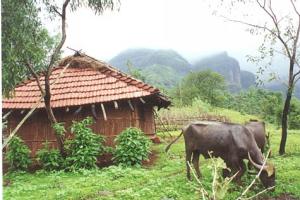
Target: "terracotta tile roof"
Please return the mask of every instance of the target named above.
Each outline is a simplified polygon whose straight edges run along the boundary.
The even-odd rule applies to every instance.
[[[85,55],[76,57],[74,56],[68,57],[61,61],[60,65],[54,68],[50,77],[50,82],[52,85],[54,81],[56,81],[54,85],[51,86],[51,106],[54,108],[81,105],[90,104],[124,99],[128,99],[148,96],[151,95],[157,95],[157,97],[161,97],[158,89],[151,86],[129,76],[119,71],[105,63],[94,59]],[[3,99],[3,109],[29,109],[40,99],[41,95],[35,79],[30,79],[17,86],[13,97],[8,99]],[[43,88],[44,86],[44,74],[39,77]],[[64,70],[65,66],[69,63],[69,67]],[[162,101],[165,101],[169,104],[168,100],[163,98]],[[43,102],[39,107],[44,107]]]

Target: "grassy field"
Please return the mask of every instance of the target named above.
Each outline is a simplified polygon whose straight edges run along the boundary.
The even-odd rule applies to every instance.
[[[174,144],[168,154],[164,154],[165,143],[153,146],[153,151],[157,153],[157,158],[153,165],[140,168],[128,168],[124,169],[116,166],[96,170],[88,171],[87,170],[76,173],[57,172],[51,173],[40,171],[33,174],[25,173],[9,173],[4,176],[5,182],[8,182],[8,186],[4,186],[4,199],[187,199],[201,199],[198,185],[196,181],[187,181],[185,174],[184,149],[183,138]],[[300,198],[300,131],[290,131],[288,139],[287,150],[287,154],[281,158],[277,153],[280,137],[279,131],[275,131],[270,127],[273,154],[271,160],[276,165],[276,173],[277,179],[275,192],[269,192],[263,195],[264,197],[268,196],[275,197],[285,193],[292,195],[293,197]],[[243,186],[239,186],[232,182],[225,199],[236,199],[255,176],[246,174],[243,178]],[[211,191],[212,173],[210,160],[205,160],[201,157],[200,163],[203,175],[202,182],[207,191]],[[246,196],[251,196],[263,189],[262,188],[261,182],[257,181],[252,189]],[[173,132],[172,135],[176,135],[180,132]]]
[[[168,154],[164,153],[164,148],[171,139],[170,136],[175,136],[179,134],[179,131],[158,134],[162,137],[163,144],[153,145],[152,148],[156,156],[152,165],[147,165],[140,168],[123,168],[116,166],[89,171],[85,170],[76,173],[58,172],[51,173],[42,171],[38,171],[33,174],[27,173],[9,173],[4,176],[4,182],[8,184],[3,189],[4,199],[107,199],[158,199],[156,200],[179,199],[187,200],[194,199],[201,199],[201,194],[199,186],[195,179],[192,181],[187,181],[186,176],[184,144],[182,138],[176,143],[172,147]],[[271,140],[272,158],[270,160],[276,165],[276,191],[265,193],[261,197],[277,197],[283,194],[288,194],[300,200],[300,130],[296,131],[290,130],[288,136],[287,147],[285,156],[278,156],[278,151],[280,139],[280,131],[276,130],[274,126],[267,124],[267,130],[271,136]],[[231,122],[243,123],[249,120],[257,117],[225,109],[210,109],[208,113],[230,117]],[[254,175],[245,174],[242,178],[243,185],[239,185],[231,183],[225,199],[231,200],[239,197],[245,188],[253,180]],[[213,177],[212,173],[211,160],[205,160],[201,156],[200,163],[203,176],[201,180],[206,191],[211,192],[211,185]],[[247,195],[249,197],[264,189],[258,180]],[[176,115],[181,112],[173,109],[172,113],[167,115]],[[192,112],[192,110],[186,110],[187,114]]]

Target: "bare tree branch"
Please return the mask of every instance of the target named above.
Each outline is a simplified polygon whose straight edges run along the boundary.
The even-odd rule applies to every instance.
[[[231,19],[225,16],[221,15],[221,17],[228,21],[238,23],[249,26],[254,28],[258,28],[261,29],[266,30],[277,37],[277,34],[269,28],[267,27],[255,24],[254,24],[247,22],[239,20]]]
[[[62,16],[62,14],[57,10],[55,6],[53,6],[50,8],[54,10],[53,11],[57,13],[61,18]]]
[[[300,17],[300,14],[295,5],[293,1],[294,0],[290,0],[290,1],[292,5],[294,10],[299,17]]]
[[[55,60],[61,49],[66,39],[66,9],[70,1],[71,0],[66,0],[63,5],[62,7],[61,20],[62,20],[61,23],[62,37],[60,42],[55,49],[52,55],[51,56],[50,63],[49,63],[45,77],[45,94],[44,98],[45,102],[45,107],[47,111],[48,116],[51,123],[56,123],[57,121],[53,113],[51,106],[51,101],[50,82],[50,77]]]
[[[272,0],[269,0],[269,9],[271,12],[274,19],[274,22],[275,20],[278,25],[279,23],[277,19],[277,17],[273,10],[272,6],[272,2],[271,4]]]
[[[272,20],[275,27],[277,31],[277,35],[276,33],[275,35],[280,41],[283,45],[286,51],[289,58],[292,59],[292,54],[289,49],[286,42],[283,39],[281,35],[280,28],[279,30],[279,25],[277,21],[276,16],[272,15],[272,13],[271,13],[266,9],[265,5],[263,5],[257,0],[256,1],[257,3],[263,10]],[[272,10],[271,12],[273,12]]]
[[[299,80],[300,80],[300,76],[294,80],[295,85]]]
[[[300,74],[300,70],[293,75],[293,79],[295,80],[296,76]]]
[[[31,63],[27,62],[26,61],[25,65],[28,69],[32,75],[35,79],[39,88],[39,90],[40,90],[43,97],[44,97],[45,93],[44,89],[42,87],[38,76],[34,70]]]

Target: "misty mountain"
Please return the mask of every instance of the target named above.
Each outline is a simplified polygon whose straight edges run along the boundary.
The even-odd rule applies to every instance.
[[[240,73],[240,77],[241,85],[243,89],[248,89],[249,87],[254,85],[255,83],[256,78],[254,74],[252,72],[241,70]]]
[[[171,67],[176,73],[178,76],[182,77],[188,73],[191,69],[191,64],[184,58],[179,54],[173,50],[162,50],[142,49],[130,49],[122,52],[110,60],[109,63],[117,67],[121,70],[126,72],[128,69],[127,62],[130,61],[134,67],[143,70],[149,68],[154,65],[167,66]]]
[[[200,71],[208,69],[210,69],[224,76],[224,77],[227,82],[229,89],[233,92],[237,92],[241,90],[242,89],[246,89],[255,84],[255,76],[253,73],[246,71],[241,71],[241,69],[239,63],[235,58],[228,56],[227,52],[224,52],[204,58],[196,62],[193,66],[193,70],[196,71]]]
[[[247,89],[251,86],[255,86],[255,74],[246,70],[242,70],[239,61],[233,57],[230,56],[225,52],[205,57],[197,61],[192,65],[181,55],[173,50],[157,50],[141,48],[142,49],[131,49],[123,51],[109,61],[109,63],[123,71],[128,73],[128,68],[127,63],[130,62],[133,67],[139,69],[146,78],[146,82],[152,85],[163,88],[171,88],[177,85],[180,80],[190,72],[210,69],[223,75],[229,87],[230,91],[237,92],[243,89]],[[264,87],[269,90],[284,92],[286,88],[278,82],[274,81],[270,83],[266,83]],[[295,89],[295,95],[300,99],[300,82]]]
[[[175,51],[171,50],[164,50],[142,49],[131,49],[123,51],[109,61],[109,63],[123,71],[128,73],[128,61],[135,68],[140,70],[142,74],[146,77],[146,82],[157,87],[164,88],[171,88],[175,86],[187,73],[191,71],[191,65],[188,61]]]
[[[265,83],[263,87],[264,88],[272,91],[276,91],[281,92],[285,97],[286,89],[287,91],[287,86],[284,84],[280,82],[276,81],[273,81],[269,83]],[[296,83],[296,87],[295,87],[293,95],[300,99],[300,83],[299,81],[297,85]]]

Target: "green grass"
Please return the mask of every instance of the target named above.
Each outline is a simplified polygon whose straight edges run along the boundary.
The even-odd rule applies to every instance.
[[[184,152],[184,146],[182,138],[178,142],[173,145],[169,154],[162,153],[166,144],[156,145],[152,148],[160,154],[156,164],[148,168],[128,168],[124,169],[114,166],[100,170],[84,171],[76,173],[69,173],[61,172],[53,173],[39,172],[34,174],[22,173],[12,173],[4,176],[4,180],[11,180],[11,185],[4,187],[4,198],[7,199],[102,199],[160,199],[164,198],[185,199],[197,199],[200,195],[195,181],[190,182],[186,180],[185,175]],[[300,142],[300,131],[295,131],[289,135],[287,147],[287,155],[283,157],[279,157],[277,153],[280,133],[276,132],[271,136],[273,155],[271,161],[276,165],[277,181],[276,191],[267,193],[270,196],[277,196],[283,193],[287,193],[292,194],[296,197],[300,197],[300,176],[299,172],[300,168],[299,163],[300,148],[298,145]],[[208,191],[210,188],[212,178],[210,166],[210,161],[202,158],[200,162],[203,175],[203,183]],[[227,199],[237,198],[242,191],[242,187],[232,184]],[[258,181],[250,195],[263,188]],[[245,175],[242,180],[248,184],[253,177],[249,175]]]
[[[256,116],[238,112],[238,111],[231,110],[223,108],[217,108],[210,105],[200,100],[195,100],[192,105],[179,107],[173,107],[169,110],[165,109],[160,110],[158,114],[161,118],[170,119],[184,119],[195,118],[199,117],[203,115],[219,116],[226,117],[226,119],[228,119],[232,122],[239,123],[243,124],[251,119],[257,119],[259,120],[260,118]]]
[[[140,168],[123,168],[115,166],[91,171],[84,170],[77,173],[72,173],[60,172],[52,173],[40,171],[33,174],[27,173],[9,173],[4,176],[5,181],[9,180],[10,184],[4,187],[4,199],[106,199],[168,199],[200,199],[199,187],[196,181],[187,181],[185,169],[185,157],[183,137],[178,142],[174,144],[168,154],[163,153],[166,143],[153,146],[153,150],[158,152],[158,158],[154,165]],[[290,131],[288,136],[287,147],[285,156],[280,156],[277,154],[280,138],[280,133],[271,126],[267,130],[271,132],[271,139],[272,157],[270,160],[276,165],[276,190],[273,192],[269,192],[263,195],[275,197],[283,193],[287,193],[300,199],[300,131]],[[200,163],[203,176],[201,180],[206,190],[211,191],[212,174],[211,171],[211,160],[205,160],[201,156]],[[245,174],[242,179],[243,181],[243,186],[239,186],[234,183],[231,183],[226,199],[236,199],[247,185],[252,181],[254,175]],[[264,189],[258,180],[247,196],[251,196]],[[175,131],[170,135],[178,135],[180,131]],[[167,141],[171,138],[165,138]]]

